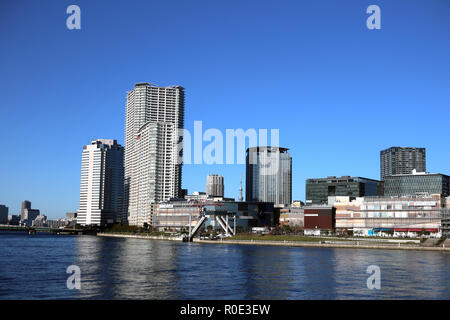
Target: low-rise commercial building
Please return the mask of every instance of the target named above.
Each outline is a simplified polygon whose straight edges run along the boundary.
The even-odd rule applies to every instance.
[[[336,208],[336,230],[352,230],[354,235],[368,236],[379,235],[389,235],[403,237],[414,237],[425,233],[435,236],[440,236],[441,223],[444,204],[440,195],[425,195],[421,196],[397,197],[360,197],[356,198],[348,197],[330,197],[329,204]]]
[[[252,227],[268,226],[269,227],[279,224],[279,212],[274,208],[273,203],[259,202],[213,201],[215,200],[192,200],[178,199],[160,203],[156,206],[156,210],[152,220],[153,222],[152,226],[159,230],[183,230],[188,231],[189,227],[194,228],[204,215],[208,218],[204,224],[206,229],[209,225],[215,229],[221,228],[221,222],[231,221],[236,222],[236,228],[248,229]]]
[[[304,231],[305,235],[315,235],[328,234],[334,232],[335,228],[335,222],[336,220],[335,215],[336,209],[332,206],[325,205],[323,206],[310,206],[304,207]]]
[[[286,225],[292,227],[304,227],[304,208],[299,206],[293,206],[293,205],[287,208],[281,208],[280,211],[280,217],[279,221],[280,225]]]
[[[384,196],[394,196],[398,197],[429,194],[438,194],[444,197],[450,196],[450,176],[439,174],[434,174],[423,172],[416,172],[415,170],[410,174],[405,174],[386,176],[384,182]]]

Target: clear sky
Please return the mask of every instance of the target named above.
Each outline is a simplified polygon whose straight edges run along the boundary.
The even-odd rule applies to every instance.
[[[450,174],[449,122],[450,116],[450,0],[347,0],[335,1],[199,0],[154,1],[44,0],[2,0],[0,4],[0,203],[9,206],[11,215],[19,212],[21,201],[26,199],[52,219],[78,209],[80,168],[82,146],[97,138],[117,139],[123,145],[126,93],[138,82],[148,82],[163,86],[180,85],[186,88],[186,128],[192,130],[194,120],[202,120],[204,129],[275,128],[280,129],[280,145],[289,148],[293,159],[293,199],[305,199],[305,178],[335,175],[352,175],[379,179],[379,151],[390,146],[427,147],[427,171]],[[240,172],[245,178],[245,165],[186,165],[183,169],[183,188],[204,191],[208,172],[225,175],[225,196],[238,198]],[[66,9],[71,3],[81,7],[81,30],[68,30]],[[366,7],[376,3],[381,9],[381,30],[368,30]]]

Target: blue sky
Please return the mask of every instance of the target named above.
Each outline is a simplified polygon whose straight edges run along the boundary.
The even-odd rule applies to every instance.
[[[186,128],[192,130],[194,120],[202,120],[204,129],[275,128],[280,129],[280,145],[288,147],[293,158],[293,198],[304,200],[305,178],[335,175],[350,175],[379,178],[379,151],[390,146],[414,146],[427,148],[427,170],[450,174],[449,128],[450,74],[450,0],[421,0],[269,1],[265,0],[123,1],[76,0],[68,1],[27,1],[5,0],[0,2],[0,140],[2,148],[0,159],[0,203],[9,206],[11,215],[18,213],[22,199],[31,200],[32,206],[53,219],[78,208],[80,167],[82,146],[97,138],[114,138],[123,144],[126,94],[138,82],[149,82],[159,85],[181,85],[186,88]],[[204,190],[208,172],[225,175],[225,196],[238,197],[240,172],[245,176],[244,165],[186,165],[183,169],[183,187],[191,191]],[[68,30],[66,9],[71,3],[81,7],[81,30]],[[368,30],[366,9],[371,3],[381,7],[381,30]]]

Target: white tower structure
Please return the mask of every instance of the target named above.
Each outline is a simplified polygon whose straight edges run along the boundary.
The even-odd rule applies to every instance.
[[[123,206],[123,177],[124,173],[123,162],[123,147],[118,144],[116,140],[102,139],[98,139],[83,147],[80,186],[80,198],[77,222],[83,225],[104,225],[108,223],[122,222],[124,218]]]
[[[128,221],[130,225],[141,226],[145,223],[152,224],[151,218],[157,203],[163,201],[179,197],[181,189],[183,129],[184,125],[184,90],[181,86],[165,87],[160,87],[146,83],[138,83],[127,95],[125,138],[125,197],[124,206],[128,214]]]

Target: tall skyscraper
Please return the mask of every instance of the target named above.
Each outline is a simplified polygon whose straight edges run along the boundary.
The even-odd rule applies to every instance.
[[[138,83],[127,95],[125,138],[125,197],[124,206],[128,213],[128,224],[141,226],[145,223],[152,223],[151,218],[157,203],[172,198],[177,198],[181,195],[182,153],[182,140],[184,124],[184,88],[180,86],[160,87],[146,83]]]
[[[206,192],[207,196],[224,197],[224,177],[216,174],[212,174],[207,176]]]
[[[246,201],[272,202],[277,206],[291,204],[292,198],[292,159],[287,148],[266,146],[268,147],[255,147],[247,149],[246,164]]]
[[[123,178],[124,174],[123,159],[124,148],[115,140],[103,139],[98,139],[83,147],[82,158],[80,188],[80,204],[77,216],[77,223],[84,225],[104,225],[108,223],[121,222],[124,220],[123,201]]]
[[[384,180],[385,176],[388,176],[402,174],[411,174],[414,169],[418,172],[426,172],[426,155],[425,148],[403,147],[392,147],[387,149],[380,152],[380,166],[381,180]]]

